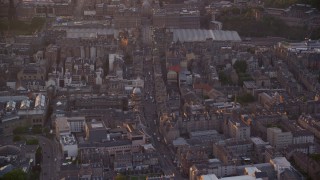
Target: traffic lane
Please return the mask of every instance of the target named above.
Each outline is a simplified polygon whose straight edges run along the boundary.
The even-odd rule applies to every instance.
[[[181,176],[179,171],[176,166],[170,158],[172,154],[170,152],[172,151],[167,151],[167,146],[166,146],[162,144],[159,145],[162,147],[161,153],[162,151],[163,153],[163,158],[165,162],[167,168],[168,167],[170,170],[170,174],[174,173],[176,179],[186,179]]]
[[[172,169],[175,169],[175,165],[167,158],[172,156],[171,155],[168,151],[167,153],[166,145],[158,141],[157,137],[161,137],[158,128],[154,122],[154,118],[156,110],[156,104],[152,102],[150,98],[146,98],[144,102],[144,107],[145,121],[149,123],[149,127],[145,129],[147,133],[152,135],[151,141],[153,142],[154,146],[158,151],[158,155],[160,160],[160,163],[164,173],[168,175],[173,173]],[[147,80],[145,84],[146,84],[145,88],[147,96],[151,96],[150,95],[154,97],[154,85],[152,81],[153,77],[149,77],[145,79]]]
[[[39,138],[39,143],[40,141],[42,145],[41,145],[43,153],[42,155],[43,155],[41,167],[42,171],[41,172],[41,179],[47,179],[47,177],[53,177],[54,172],[51,171],[54,170],[53,164],[51,159],[54,155],[53,152],[53,148],[50,143],[44,140],[40,140]]]
[[[43,153],[43,159],[42,166],[41,166],[43,171],[42,172],[42,179],[48,179],[47,177],[55,179],[57,179],[57,164],[56,164],[54,159],[57,157],[58,157],[57,152],[58,152],[57,147],[53,141],[47,138],[40,136],[38,136],[39,141],[41,145]],[[46,168],[47,167],[49,168]]]
[[[42,155],[41,170],[40,179],[48,179],[45,177],[53,177],[54,173],[50,171],[54,168],[52,165],[53,164],[51,160],[49,159],[52,158],[54,156],[53,151],[53,146],[50,141],[50,140],[42,136],[38,135],[26,135],[27,138],[34,138],[38,139],[39,145],[42,149]]]

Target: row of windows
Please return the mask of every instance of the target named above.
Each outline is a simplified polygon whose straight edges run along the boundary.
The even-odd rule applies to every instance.
[[[20,78],[23,79],[29,79],[34,78],[32,79],[37,79],[37,77],[35,76],[32,77],[31,75],[27,76],[24,76]],[[42,81],[44,79],[42,75],[41,78]]]
[[[33,121],[32,119],[33,123],[41,123],[42,121],[42,119],[33,119]]]

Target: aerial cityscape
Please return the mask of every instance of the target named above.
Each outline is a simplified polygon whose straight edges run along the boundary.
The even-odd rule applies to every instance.
[[[0,0],[0,180],[320,180],[320,0]]]

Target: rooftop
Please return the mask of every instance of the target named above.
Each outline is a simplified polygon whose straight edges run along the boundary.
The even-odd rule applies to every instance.
[[[244,81],[243,84],[246,88],[251,89],[253,89],[257,88],[256,83],[253,81]]]
[[[112,28],[67,28],[65,29],[67,33],[67,38],[97,38],[99,34],[100,35],[112,35],[116,38],[118,34],[118,31]]]
[[[184,138],[178,137],[180,138],[178,138],[174,140],[173,140],[172,144],[173,142],[173,146],[180,146],[185,145],[189,145]]]
[[[267,144],[269,143],[264,141],[259,137],[252,137],[250,138],[253,143],[257,145],[262,145]]]
[[[26,145],[24,148],[25,152],[28,153],[36,153],[36,151],[39,146],[40,145]]]
[[[291,165],[289,161],[284,157],[277,157],[275,158],[271,160],[270,160],[272,164],[276,165],[274,166],[283,167],[290,167]]]
[[[60,139],[60,143],[61,141],[63,145],[76,145],[77,142],[76,141],[75,137],[71,134],[67,135],[61,135]]]
[[[101,130],[107,129],[106,128],[103,123],[104,122],[87,122],[87,127],[88,127],[90,131]]]
[[[56,128],[60,131],[58,132],[63,132],[70,131],[70,127],[66,117],[58,117],[55,122],[56,124]]]
[[[241,40],[240,36],[239,35],[236,31],[230,31],[214,30],[194,29],[170,29],[171,32],[173,32],[173,41],[176,42],[178,41],[183,42],[194,42],[205,41],[209,39],[211,39],[213,41],[229,41],[240,42]]]
[[[20,152],[21,151],[20,148],[12,145],[6,145],[1,147],[0,148],[0,156],[16,155],[18,155]]]
[[[190,137],[205,136],[216,135],[219,133],[215,130],[207,130],[203,131],[198,131],[190,132]]]
[[[121,146],[130,145],[133,143],[129,140],[110,140],[112,141],[107,141],[99,143],[83,143],[79,144],[79,147],[82,148],[99,147],[112,147]]]

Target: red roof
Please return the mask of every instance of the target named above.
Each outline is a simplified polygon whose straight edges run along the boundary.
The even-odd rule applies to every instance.
[[[210,85],[202,83],[198,83],[200,84],[194,84],[193,87],[195,89],[201,89],[207,92],[211,91],[212,89],[212,87]]]
[[[174,71],[178,73],[179,73],[181,69],[180,65],[174,65],[176,66],[171,66],[167,69],[173,71]]]

